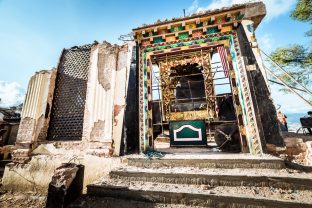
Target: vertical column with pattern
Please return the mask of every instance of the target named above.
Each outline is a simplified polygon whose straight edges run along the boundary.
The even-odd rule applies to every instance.
[[[256,121],[253,105],[251,94],[249,87],[248,79],[245,67],[244,68],[244,63],[240,54],[241,54],[236,34],[233,34],[232,39],[232,57],[235,56],[235,60],[234,69],[236,64],[238,74],[237,75],[238,79],[239,79],[238,83],[238,87],[240,92],[240,98],[242,105],[245,126],[246,128],[246,132],[251,154],[262,154],[263,152],[262,148],[259,134],[257,126]]]
[[[144,151],[144,141],[145,137],[144,128],[145,124],[144,115],[144,68],[143,70],[144,64],[143,65],[144,57],[144,53],[140,47],[139,67],[139,107],[139,128],[140,150],[143,151]]]
[[[202,65],[203,69],[202,73],[204,78],[204,82],[205,90],[207,105],[208,116],[212,118],[216,117],[215,116],[215,106],[214,99],[213,97],[215,93],[214,91],[214,87],[211,69],[211,61],[210,52],[205,52],[205,53],[204,57],[202,54]]]
[[[171,96],[170,91],[171,93],[170,86],[169,69],[168,69],[166,64],[164,63],[160,63],[160,68],[161,86],[162,95],[163,111],[163,117],[165,120],[169,120],[170,118],[170,98]]]
[[[147,96],[148,101],[147,110],[147,118],[148,126],[147,124],[148,129],[147,133],[148,141],[148,146],[149,148],[153,146],[153,130],[152,113],[152,78],[151,72],[152,73],[151,67],[152,69],[152,64],[149,58],[146,60],[147,66],[147,80],[146,78],[147,86]]]
[[[242,111],[242,106],[240,105],[239,98],[238,90],[236,82],[235,73],[233,67],[231,54],[230,54],[229,50],[227,50],[228,54],[229,72],[230,77],[229,77],[232,90],[233,99],[233,103],[235,108],[235,112],[237,117],[238,125],[240,133],[241,140],[242,152],[246,153],[249,152],[246,140],[246,136],[244,131],[244,127]]]

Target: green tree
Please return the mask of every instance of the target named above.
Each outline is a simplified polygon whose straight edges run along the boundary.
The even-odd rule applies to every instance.
[[[294,10],[293,12],[292,10],[291,16],[293,19],[304,22],[310,22],[308,23],[312,24],[312,1],[310,0],[298,0],[296,7]],[[312,30],[310,30],[306,33],[308,36],[312,36]]]
[[[293,77],[300,83],[308,87],[312,85],[312,50],[311,46],[309,47],[305,47],[301,45],[296,44],[286,48],[278,48],[273,52],[271,54],[272,59],[281,66],[286,68]],[[292,11],[291,16],[293,19],[304,22],[309,22],[312,26],[312,0],[298,0],[297,3],[296,8]],[[296,83],[291,81],[285,74],[279,76],[284,80],[288,81],[289,84],[295,87]],[[305,33],[308,36],[312,36],[312,29]]]

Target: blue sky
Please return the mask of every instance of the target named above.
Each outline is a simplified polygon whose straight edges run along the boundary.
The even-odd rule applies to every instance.
[[[105,0],[100,1],[74,0],[0,0],[0,96],[2,100],[2,106],[11,105],[15,102],[21,102],[26,91],[29,78],[37,71],[44,69],[50,69],[56,66],[62,49],[77,45],[91,43],[95,40],[101,42],[105,40],[112,43],[119,43],[118,39],[119,35],[129,33],[134,28],[146,23],[152,23],[159,19],[163,19],[182,16],[185,8],[188,14],[199,10],[216,8],[236,3],[243,2],[239,0],[161,0],[154,1],[140,0],[117,0],[113,1]],[[256,32],[260,47],[269,52],[278,47],[287,46],[295,43],[310,44],[308,38],[304,37],[304,32],[310,29],[310,25],[306,23],[300,23],[289,18],[289,14],[295,5],[296,0],[264,0],[267,5],[268,15],[259,27]],[[308,108],[305,104],[294,98],[296,102],[291,105],[287,102],[290,96],[275,92],[277,87],[273,87],[273,95],[279,104],[283,104],[283,109],[287,112],[305,112]]]

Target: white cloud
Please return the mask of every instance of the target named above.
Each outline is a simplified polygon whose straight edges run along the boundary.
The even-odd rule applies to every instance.
[[[186,15],[190,15],[197,12],[199,8],[198,0],[193,0],[192,4],[191,5],[191,6],[186,9]]]
[[[258,40],[259,45],[261,49],[262,49],[266,52],[271,52],[273,48],[274,42],[275,42],[272,35],[273,34],[268,33],[264,34],[265,35],[259,37]]]
[[[266,5],[267,13],[266,20],[268,21],[283,14],[291,9],[292,5],[296,3],[296,0],[262,0],[265,4]],[[191,12],[199,12],[205,10],[219,9],[223,7],[228,7],[234,4],[239,4],[251,2],[256,2],[260,0],[212,0],[212,2],[208,5],[203,7],[199,7],[198,4],[198,0],[194,0],[192,4],[187,10],[187,11]]]
[[[24,89],[16,82],[12,82],[0,81],[0,100],[1,98],[0,105],[2,107],[8,107],[20,104],[21,103],[24,101]]]
[[[275,85],[271,85],[271,96],[276,106],[279,105],[281,106],[281,111],[285,113],[302,113],[303,115],[306,114],[307,111],[311,110],[311,107],[293,93],[286,93],[279,91],[280,87],[278,87]]]
[[[296,2],[296,0],[266,0],[262,1],[266,4],[267,12],[267,19],[268,21],[283,14],[287,12],[291,9],[292,5],[294,5]]]

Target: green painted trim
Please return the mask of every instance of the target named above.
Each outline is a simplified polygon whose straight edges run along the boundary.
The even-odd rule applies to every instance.
[[[162,50],[168,48],[175,48],[183,46],[187,46],[195,44],[210,42],[213,42],[221,40],[226,40],[231,38],[231,35],[223,35],[225,36],[216,37],[206,38],[197,40],[187,41],[181,43],[177,43],[167,44],[165,45],[152,47],[146,48],[143,49],[145,53],[148,52],[150,52],[158,50]]]
[[[183,33],[180,33],[178,36],[179,40],[184,39],[190,38],[189,37],[189,33],[187,32]]]

